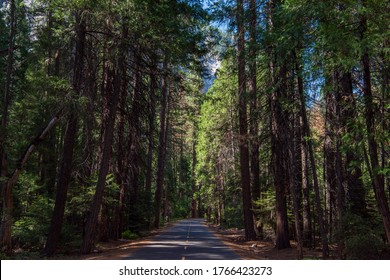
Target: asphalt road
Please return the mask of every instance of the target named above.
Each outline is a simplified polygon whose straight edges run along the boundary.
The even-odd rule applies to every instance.
[[[142,260],[237,260],[241,258],[227,247],[223,243],[221,240],[214,236],[204,224],[202,224],[203,219],[187,219],[179,222],[156,236],[146,245],[138,249],[125,259]]]

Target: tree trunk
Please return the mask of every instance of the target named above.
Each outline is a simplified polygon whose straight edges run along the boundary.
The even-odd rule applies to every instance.
[[[106,105],[110,106],[104,111],[106,112],[104,117],[105,127],[104,136],[102,140],[102,155],[100,163],[98,179],[95,192],[86,225],[85,230],[85,234],[80,253],[87,254],[91,252],[96,242],[96,233],[98,222],[99,213],[101,209],[102,202],[107,175],[109,170],[109,166],[111,158],[113,137],[116,114],[119,96],[120,82],[120,78],[117,72],[113,68],[108,70],[109,83],[107,89],[108,100],[111,101]]]
[[[9,113],[8,110],[10,101],[12,78],[14,59],[14,48],[16,32],[16,9],[15,0],[10,0],[10,25],[9,40],[7,56],[5,83],[1,123],[0,130],[0,179],[7,176],[7,160],[6,147],[8,123],[8,117]],[[11,231],[13,215],[12,210],[13,206],[12,187],[7,183],[3,184],[0,180],[0,185],[2,187],[3,201],[3,211],[0,235],[1,237],[1,244],[4,251],[8,254],[12,254],[12,248]]]
[[[155,203],[155,207],[154,228],[160,228],[160,220],[164,182],[165,159],[166,155],[166,121],[167,117],[168,95],[168,82],[167,77],[165,72],[162,79],[162,87],[161,91],[162,95],[161,98],[160,121],[159,141],[158,156],[157,176],[156,180]],[[167,62],[165,59],[163,69],[165,71],[167,70]]]
[[[281,100],[285,95],[286,66],[284,64],[279,71],[277,82],[281,84],[273,91],[271,98],[271,121],[272,125],[271,144],[272,156],[273,174],[276,197],[276,248],[279,249],[290,248],[288,225],[287,208],[287,199],[286,201],[287,191],[286,187],[289,185],[289,171],[287,163],[289,157],[287,148],[288,146],[287,136],[288,138],[287,123],[287,118],[285,110],[282,107]]]
[[[114,224],[114,234],[113,238],[116,239],[120,238],[124,228],[123,224],[126,192],[126,171],[125,164],[126,160],[125,151],[125,139],[124,135],[125,125],[125,116],[124,107],[120,111],[119,121],[117,131],[117,165],[116,180],[119,186],[119,191],[118,204],[116,208]],[[126,70],[122,68],[121,75],[122,80],[120,101],[118,102],[121,104],[125,104],[126,102],[127,93]]]
[[[82,142],[83,148],[82,158],[81,162],[83,163],[80,167],[79,173],[80,183],[84,186],[90,186],[91,184],[90,180],[96,172],[96,150],[97,142],[94,138],[94,130],[97,126],[96,115],[95,116],[96,108],[96,101],[98,98],[98,75],[96,70],[99,66],[100,60],[95,55],[95,49],[91,47],[87,47],[85,53],[85,66],[83,86],[83,95],[86,99],[86,110],[91,113],[85,114],[81,114],[82,129],[83,133]],[[90,46],[94,43],[93,38],[87,36],[85,45]]]
[[[357,214],[363,217],[367,216],[364,184],[363,184],[362,178],[363,174],[360,166],[361,162],[359,158],[360,150],[356,151],[357,148],[348,143],[342,143],[346,150],[345,163],[346,169],[345,173],[347,188],[346,199],[347,205],[351,213]],[[340,83],[341,99],[341,121],[345,135],[349,135],[348,139],[352,139],[356,143],[360,141],[359,134],[356,130],[355,120],[357,119],[357,114],[354,100],[352,82],[352,75],[349,71],[342,74]]]
[[[288,95],[287,97],[293,106],[292,110],[290,109],[289,127],[287,129],[288,135],[292,136],[288,142],[288,166],[289,172],[288,176],[289,180],[289,186],[290,196],[292,203],[292,210],[294,217],[295,235],[295,239],[297,243],[297,258],[302,260],[303,256],[302,231],[302,221],[300,213],[300,208],[301,180],[298,179],[302,177],[301,172],[302,161],[299,142],[300,140],[300,130],[299,107],[300,103],[299,94],[295,89],[295,69],[291,67],[290,71],[291,79]],[[292,58],[296,61],[296,56],[295,51],[293,51]]]
[[[10,101],[12,78],[13,67],[14,61],[14,50],[16,31],[16,6],[14,0],[10,0],[10,28],[8,40],[9,40],[8,48],[6,69],[5,84],[2,111],[2,115],[0,131],[0,178],[7,175],[7,165],[6,144],[7,136],[8,116],[9,112],[8,111]],[[11,198],[5,197],[3,198],[8,200]]]
[[[238,85],[239,107],[239,115],[240,139],[239,143],[241,180],[243,205],[245,233],[245,240],[255,240],[256,238],[254,227],[252,208],[252,201],[251,197],[249,157],[248,139],[247,116],[247,97],[246,88],[245,61],[245,51],[244,9],[243,0],[237,0],[237,12],[238,44],[238,53],[237,57],[238,71]]]
[[[57,189],[55,205],[47,241],[45,246],[44,253],[47,255],[52,255],[55,251],[60,238],[61,230],[64,214],[65,207],[68,188],[71,180],[72,166],[74,148],[77,130],[77,125],[78,115],[77,110],[74,104],[69,113],[63,148],[63,152],[57,185]],[[81,16],[81,11],[76,16],[76,49],[73,73],[73,80],[72,84],[75,91],[75,95],[72,99],[76,99],[81,93],[81,86],[83,73],[84,61],[85,37],[85,31],[86,27],[85,20]]]
[[[288,148],[287,143],[288,131],[286,130],[287,114],[281,103],[281,99],[286,97],[286,76],[287,68],[285,59],[280,54],[275,43],[271,43],[270,47],[269,69],[271,80],[272,92],[270,95],[270,117],[271,139],[271,165],[273,182],[275,189],[276,203],[275,207],[276,217],[276,249],[290,248],[287,209],[287,189],[289,177],[288,160]],[[269,30],[273,30],[277,24],[275,17],[275,10],[280,4],[280,0],[268,0],[268,7],[269,12],[268,19],[268,26]]]
[[[255,200],[260,198],[260,179],[259,156],[259,140],[258,129],[259,115],[257,103],[257,69],[256,58],[257,54],[256,45],[256,35],[257,21],[256,0],[250,0],[249,5],[250,18],[249,27],[250,38],[249,41],[249,49],[248,54],[249,60],[249,84],[250,106],[250,128],[251,150],[251,164],[252,194],[252,198]]]
[[[117,130],[117,140],[116,144],[117,148],[117,166],[116,179],[119,186],[119,190],[118,205],[116,206],[113,225],[114,229],[114,234],[112,237],[115,239],[121,238],[122,233],[124,230],[124,214],[125,208],[126,186],[126,175],[127,173],[125,165],[126,160],[126,156],[125,149],[126,151],[125,136],[125,124],[126,114],[125,109],[127,101],[128,88],[127,71],[126,62],[127,64],[127,56],[125,51],[126,47],[125,42],[128,36],[128,29],[123,23],[122,30],[121,57],[119,61],[119,67],[121,82],[120,88],[119,107],[120,111],[119,114],[119,118]]]
[[[312,246],[312,231],[311,218],[310,201],[309,180],[308,173],[309,175],[308,166],[308,157],[307,146],[304,139],[304,135],[302,110],[300,110],[299,117],[300,128],[299,135],[299,142],[301,153],[301,177],[302,199],[303,208],[302,211],[303,228],[302,239],[303,237],[302,244],[303,246],[310,247]],[[301,62],[296,60],[295,65],[297,74],[297,78],[298,92],[299,97],[304,96],[304,89],[303,84],[302,73],[300,65]],[[301,100],[298,101],[299,105],[301,105]]]
[[[365,107],[365,114],[369,153],[374,180],[374,191],[378,206],[379,212],[381,216],[383,223],[387,240],[390,243],[390,215],[388,202],[386,196],[384,185],[384,176],[379,172],[381,167],[379,163],[378,150],[378,146],[375,137],[375,112],[376,110],[373,101],[373,96],[371,86],[371,81],[370,60],[367,47],[365,48],[363,53],[362,60],[363,78],[364,86],[363,90]],[[367,20],[364,16],[361,21],[362,39],[364,38],[367,27]]]
[[[325,176],[324,180],[325,182],[328,200],[327,202],[328,214],[328,221],[329,233],[331,237],[332,235],[333,224],[335,219],[336,199],[336,187],[335,154],[335,150],[333,130],[335,120],[334,99],[332,92],[327,91],[326,96],[326,103],[325,126],[325,134],[323,150],[324,156],[324,172]]]
[[[195,178],[195,170],[197,161],[196,152],[196,133],[194,130],[192,149],[192,181],[191,188],[192,186],[191,199],[191,217],[193,218],[197,218],[197,210],[196,212],[197,207],[197,203],[195,195],[197,188],[196,189],[197,186]]]
[[[295,156],[294,158],[295,152],[294,150],[295,148],[290,141],[289,150],[290,168],[290,173],[289,175],[290,179],[289,186],[290,194],[292,201],[294,218],[295,222],[294,221],[296,235],[297,247],[298,259],[303,259],[302,237],[301,222],[301,218],[299,212],[299,206],[297,192],[297,184],[295,179],[294,172],[296,170],[295,165]]]
[[[40,183],[47,188],[47,198],[54,198],[56,175],[58,154],[56,154],[56,137],[55,133],[51,133],[46,141],[47,143],[44,149],[42,149],[40,157],[41,157],[40,176]],[[53,53],[52,34],[53,24],[52,11],[50,10],[47,17],[47,29],[46,27],[48,45],[47,48],[47,58],[48,62],[46,70],[46,76],[49,77],[53,76],[60,77],[57,73],[53,71],[52,63],[53,59]],[[44,115],[48,115],[51,108],[44,108]],[[47,97],[47,90],[45,94]]]
[[[130,189],[129,210],[132,222],[139,225],[139,214],[137,213],[138,209],[139,197],[139,187],[140,163],[140,159],[139,159],[141,135],[140,118],[142,91],[141,61],[140,52],[136,51],[134,54],[135,58],[133,69],[133,82],[132,103],[131,110],[129,118],[129,128],[130,126],[129,135],[130,142],[129,145],[129,163],[130,165],[129,182]]]
[[[342,130],[341,100],[342,98],[339,80],[340,80],[340,73],[337,68],[334,72],[334,77],[335,103],[335,113],[336,117],[335,124],[333,128],[335,137],[335,162],[336,194],[336,205],[338,220],[340,221],[345,211],[345,192],[344,188],[345,180],[345,173],[342,155],[341,154],[341,146],[342,142],[341,140],[342,134],[341,130]],[[342,251],[342,247],[340,243],[339,246],[340,251]]]
[[[311,161],[311,167],[313,179],[313,185],[315,196],[315,201],[318,219],[319,225],[320,234],[322,243],[322,254],[323,258],[327,258],[329,256],[329,252],[328,241],[325,226],[322,207],[321,203],[319,185],[317,174],[316,164],[315,160],[313,144],[311,138],[311,134],[307,118],[306,110],[305,105],[306,104],[304,95],[301,93],[300,99],[302,122],[303,120],[303,134],[304,138],[308,139],[307,141],[310,163]]]
[[[150,88],[149,113],[148,119],[149,123],[149,137],[148,142],[149,140],[147,159],[147,166],[145,186],[145,190],[147,197],[147,201],[145,202],[149,205],[152,205],[152,189],[153,167],[154,141],[155,129],[156,107],[156,93],[157,85],[156,68],[157,66],[154,58],[152,62],[152,67],[150,75]],[[148,216],[148,222],[150,227],[151,217],[151,212]]]
[[[1,225],[1,246],[3,251],[8,254],[12,254],[12,240],[11,236],[12,230],[12,224],[13,217],[12,213],[13,209],[13,204],[12,191],[18,180],[20,173],[23,169],[26,162],[37,146],[42,142],[53,127],[55,126],[62,116],[63,110],[60,110],[50,121],[48,124],[41,132],[31,143],[20,158],[18,162],[17,166],[12,175],[5,183],[3,187],[3,211]]]
[[[301,155],[302,159],[301,166],[302,170],[301,174],[302,176],[301,180],[302,188],[302,202],[303,210],[302,208],[303,231],[302,235],[303,239],[302,245],[306,247],[312,247],[313,243],[313,239],[311,207],[310,199],[309,180],[308,159],[308,155],[307,146],[302,136],[301,137]],[[301,122],[302,125],[302,119]]]

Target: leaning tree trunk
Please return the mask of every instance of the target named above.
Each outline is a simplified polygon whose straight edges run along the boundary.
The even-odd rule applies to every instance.
[[[112,150],[112,146],[114,131],[114,126],[119,96],[120,78],[115,69],[108,69],[108,79],[109,79],[107,88],[106,88],[109,102],[108,102],[104,117],[105,127],[104,135],[102,141],[102,155],[99,168],[99,173],[96,188],[85,229],[85,234],[81,249],[81,253],[86,254],[90,253],[95,245],[97,232],[98,219],[101,208],[102,202],[106,181],[106,177],[108,173]]]
[[[389,208],[384,188],[384,179],[383,174],[379,173],[380,168],[378,155],[377,144],[375,137],[375,123],[373,99],[371,89],[369,62],[369,57],[367,51],[364,55],[362,60],[363,64],[364,88],[364,97],[365,107],[366,123],[368,138],[369,155],[371,160],[371,168],[373,172],[374,180],[374,191],[380,213],[382,218],[385,231],[388,242],[390,242],[390,215]]]
[[[23,169],[26,162],[35,149],[45,138],[50,131],[58,122],[62,116],[63,110],[61,109],[50,121],[47,125],[42,131],[31,143],[22,155],[19,160],[16,168],[9,179],[5,183],[3,187],[3,211],[1,225],[1,241],[2,249],[9,255],[12,251],[12,241],[11,237],[12,229],[12,220],[13,216],[12,214],[13,206],[12,191],[17,182],[20,174]]]
[[[256,240],[256,234],[254,228],[252,209],[252,205],[250,181],[249,153],[248,142],[247,113],[247,99],[246,88],[245,61],[245,46],[244,13],[244,9],[243,0],[237,0],[237,11],[236,18],[237,16],[238,39],[238,53],[237,57],[238,71],[238,87],[239,109],[239,121],[240,139],[239,143],[240,159],[241,183],[242,190],[243,208],[244,216],[245,238],[247,240]]]
[[[375,196],[383,223],[388,243],[390,241],[390,214],[388,202],[386,196],[384,185],[384,175],[379,172],[381,168],[379,161],[378,150],[378,145],[375,136],[375,107],[373,101],[373,97],[371,85],[371,80],[370,59],[368,49],[366,46],[363,51],[363,55],[361,60],[363,71],[363,80],[364,86],[363,91],[365,107],[366,130],[367,130],[369,154],[371,162],[371,169],[373,173],[373,177],[374,181],[373,184]],[[365,35],[367,28],[367,19],[365,15],[363,15],[360,23],[361,35],[361,40],[364,40]],[[363,0],[363,7],[367,6],[366,5],[365,1]]]

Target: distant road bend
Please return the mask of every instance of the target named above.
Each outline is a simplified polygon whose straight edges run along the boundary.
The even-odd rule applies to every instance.
[[[189,219],[185,220],[182,220],[153,238],[148,244],[136,250],[125,259],[134,260],[237,260],[241,258],[230,249],[224,245],[222,241],[213,235],[206,226],[202,223],[203,219]]]

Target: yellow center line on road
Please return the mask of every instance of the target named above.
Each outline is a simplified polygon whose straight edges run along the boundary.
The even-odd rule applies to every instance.
[[[188,228],[187,235],[185,243],[189,243],[189,240],[188,240],[190,237],[191,223],[193,222],[190,222]],[[182,256],[181,260],[186,260],[186,257],[184,256]],[[184,250],[187,250],[188,246],[184,246]]]

